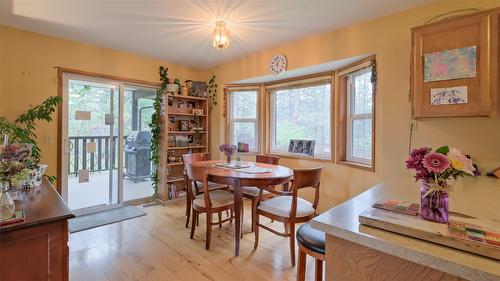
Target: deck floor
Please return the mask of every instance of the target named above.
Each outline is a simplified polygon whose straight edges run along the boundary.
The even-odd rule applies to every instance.
[[[89,182],[83,183],[79,183],[78,177],[74,175],[70,175],[68,179],[68,205],[73,210],[90,207],[109,204],[109,172],[100,172],[96,173],[90,173]],[[124,187],[123,196],[124,201],[152,196],[153,190],[150,179],[148,179],[135,183],[126,177],[123,182]],[[118,181],[117,170],[114,170],[113,175],[113,180],[112,203],[117,203],[118,193]]]

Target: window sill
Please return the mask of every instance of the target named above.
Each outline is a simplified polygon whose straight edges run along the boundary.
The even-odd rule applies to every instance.
[[[361,163],[349,161],[343,160],[338,160],[337,163],[338,164],[360,169],[368,171],[375,172],[375,168],[374,165],[363,164]]]
[[[306,160],[320,162],[328,162],[333,163],[333,159],[326,158],[314,157],[304,155],[296,154],[278,153],[274,152],[270,152],[269,155],[276,156],[282,158],[293,159],[302,160]]]

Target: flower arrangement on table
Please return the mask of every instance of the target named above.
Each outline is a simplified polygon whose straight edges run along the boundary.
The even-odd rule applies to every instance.
[[[31,155],[31,146],[15,143],[13,144],[8,144],[0,145],[0,220],[9,219],[13,216],[15,209],[14,201],[13,201],[8,192],[13,186],[20,186],[25,181],[31,170],[34,164],[34,160]]]
[[[421,217],[425,219],[442,223],[447,223],[449,215],[449,206],[448,197],[456,180],[466,175],[475,176],[479,175],[479,171],[469,156],[463,154],[459,149],[443,146],[434,151],[428,147],[413,149],[406,162],[407,169],[412,169],[416,171],[415,179],[421,182],[420,194],[421,196]]]
[[[234,154],[236,152],[237,148],[235,145],[225,144],[223,144],[219,146],[219,150],[225,154],[228,165],[229,164],[231,163],[231,158],[233,153]]]

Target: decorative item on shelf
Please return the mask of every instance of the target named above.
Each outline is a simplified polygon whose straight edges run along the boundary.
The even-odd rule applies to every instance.
[[[176,145],[176,136],[171,135],[169,136],[168,137],[168,146],[171,147],[175,147]]]
[[[180,120],[179,123],[179,130],[182,131],[189,131],[189,120]]]
[[[186,106],[188,110],[192,110],[191,111],[195,109],[196,105],[196,102],[192,101],[188,101],[186,102],[187,106]]]
[[[420,194],[421,198],[420,214],[422,218],[440,223],[447,223],[449,218],[449,202],[448,200],[449,194],[453,189],[453,185],[457,179],[466,175],[476,176],[480,174],[479,170],[473,163],[469,156],[462,154],[460,150],[444,146],[439,148],[434,153],[430,147],[414,148],[406,161],[406,169],[414,169],[416,172],[415,179],[421,182]]]
[[[180,94],[183,96],[188,96],[188,87],[186,85],[182,85],[180,89]]]
[[[177,142],[177,146],[180,147],[188,147],[189,145],[189,140],[188,136],[184,135],[182,136],[177,136],[176,140]]]
[[[168,84],[166,86],[166,92],[170,93],[170,94],[174,95],[174,94],[179,92],[179,89],[180,83],[178,79],[168,79]]]
[[[206,82],[201,81],[197,81],[187,80],[186,82],[186,86],[187,84],[189,90],[188,93],[189,96],[199,97],[203,97],[203,98],[207,97],[207,86]]]
[[[238,142],[238,147],[237,151],[240,152],[249,152],[249,144],[247,143],[242,142]]]
[[[208,97],[209,105],[210,105],[209,109],[212,110],[213,107],[217,105],[217,88],[218,86],[215,80],[215,76],[214,74],[210,80],[209,80],[207,88],[208,92]]]
[[[194,133],[193,138],[194,144],[197,146],[201,146],[202,140],[202,132],[204,131],[203,128],[198,128],[194,127],[193,130]]]
[[[178,195],[176,185],[172,183],[168,183],[167,185],[168,193],[168,198],[169,200],[177,198]]]
[[[291,153],[300,154],[309,156],[314,157],[315,144],[315,140],[304,140],[290,139],[289,143],[288,152]]]
[[[227,144],[223,144],[219,146],[219,150],[225,154],[227,162],[227,164],[230,164],[231,162],[231,158],[234,153],[237,149],[238,148],[234,145]]]
[[[186,136],[188,137],[188,142],[190,146],[194,145],[195,144],[194,141],[194,137],[195,136],[191,135]]]
[[[198,116],[202,116],[203,114],[203,109],[193,109],[192,112],[193,115]]]
[[[169,152],[168,150],[168,158],[167,156],[168,163],[175,163],[176,161],[176,157],[174,151],[170,150]]]
[[[26,179],[30,172],[34,159],[31,155],[32,153],[32,145],[21,144],[17,143],[9,144],[7,135],[4,139],[4,144],[0,146],[0,220],[8,220],[13,217],[15,210],[15,204],[9,192],[15,186],[19,187]]]
[[[161,66],[159,68],[159,74],[161,82],[161,87],[157,90],[155,98],[153,102],[153,106],[154,110],[151,116],[151,122],[148,124],[151,129],[151,162],[153,169],[151,175],[152,186],[154,191],[153,198],[158,198],[158,166],[160,163],[160,141],[162,132],[161,125],[161,115],[164,95],[168,81],[168,68]],[[168,101],[170,107],[170,97]]]

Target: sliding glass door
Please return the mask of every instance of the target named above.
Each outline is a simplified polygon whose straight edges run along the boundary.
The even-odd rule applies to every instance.
[[[71,209],[93,211],[120,204],[125,201],[148,198],[153,194],[150,178],[151,168],[149,145],[151,141],[151,136],[148,125],[153,111],[152,105],[156,89],[143,86],[128,85],[121,82],[69,74],[63,74],[63,113],[62,152],[63,158],[62,169],[63,173],[62,178],[63,196]]]

